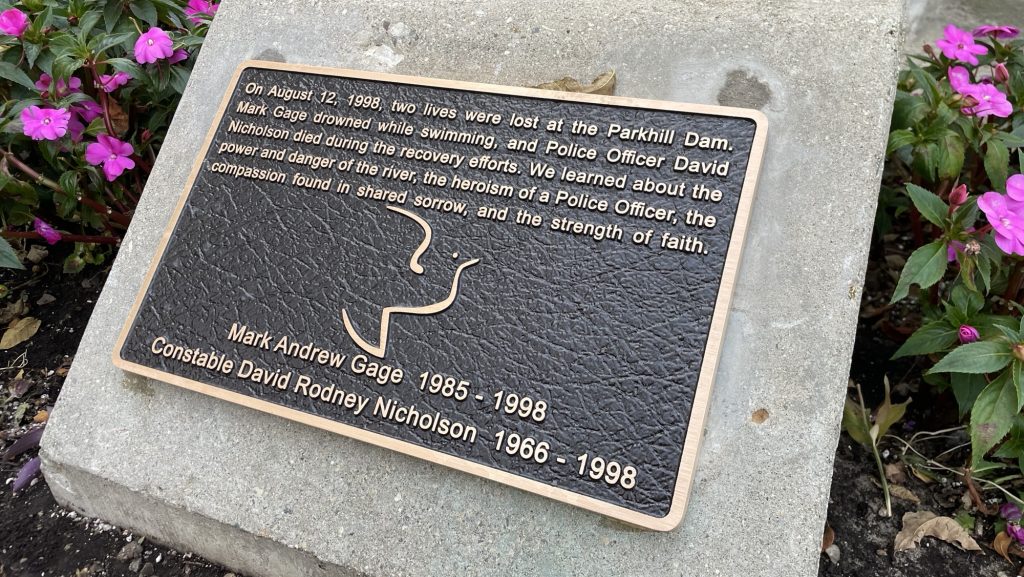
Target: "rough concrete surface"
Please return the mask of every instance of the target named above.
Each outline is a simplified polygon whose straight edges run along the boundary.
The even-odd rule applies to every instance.
[[[903,2],[865,0],[860,2],[704,0],[572,3],[551,0],[506,2],[225,1],[221,7],[126,240],[107,282],[43,440],[44,471],[58,501],[255,575],[481,576],[660,575],[807,576],[815,575],[868,244],[902,38]],[[214,114],[214,109],[239,61],[253,57],[511,85],[532,85],[566,76],[587,80],[612,67],[618,72],[618,95],[691,102],[759,106],[769,117],[769,140],[689,510],[680,528],[670,533],[641,532],[573,507],[174,387],[122,373],[111,365],[110,351]],[[750,417],[761,408],[770,416],[758,425]]]

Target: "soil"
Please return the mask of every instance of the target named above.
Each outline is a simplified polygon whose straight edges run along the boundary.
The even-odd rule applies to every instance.
[[[27,341],[0,354],[0,476],[7,483],[0,491],[0,577],[87,576],[146,577],[150,575],[182,575],[212,577],[230,575],[227,570],[190,553],[177,552],[103,522],[86,518],[56,504],[42,476],[16,494],[9,489],[19,469],[38,453],[34,448],[7,460],[2,453],[26,433],[42,426],[58,394],[108,270],[96,265],[77,275],[63,275],[60,264],[64,255],[56,251],[25,272],[0,271],[0,292],[10,293],[0,299],[0,326],[6,326],[14,318],[30,316],[41,320],[40,330]],[[977,514],[965,500],[966,487],[954,477],[927,482],[902,465],[899,483],[921,502],[893,499],[893,517],[882,516],[883,500],[872,455],[844,433],[837,451],[828,518],[834,541],[830,556],[822,554],[818,577],[1012,577],[1019,574],[1022,557],[1007,561],[991,550],[994,517]],[[889,376],[895,401],[914,396],[905,422],[895,425],[901,438],[957,421],[954,400],[932,394],[912,378],[921,371],[911,361],[893,362],[888,360],[907,331],[898,328],[912,322],[915,311],[886,307],[885,297],[894,277],[876,254],[868,270],[851,376],[853,382],[861,383],[866,403],[875,407],[884,396],[883,377]],[[971,534],[984,550],[980,553],[969,553],[929,536],[915,549],[895,553],[893,543],[905,513],[923,510],[950,517],[969,513],[976,522]],[[962,430],[917,446],[920,450],[935,455],[951,449],[945,457],[952,464],[962,456],[956,448],[964,441]],[[899,465],[902,447],[899,442],[887,439],[882,446],[887,464]]]
[[[7,481],[0,491],[0,577],[85,576],[131,577],[168,576],[223,577],[228,571],[191,553],[179,553],[98,520],[86,518],[57,504],[42,477],[34,479],[31,485],[17,493],[12,493],[11,487],[19,469],[38,453],[34,448],[11,459],[4,459],[0,450],[0,479]],[[62,275],[63,253],[55,251],[28,271],[0,270],[0,283],[9,294],[0,301],[0,326],[7,326],[11,316],[38,318],[41,322],[39,330],[28,341],[0,353],[0,448],[5,450],[26,433],[43,426],[44,420],[57,397],[106,276],[107,268],[93,267],[77,275]]]
[[[890,360],[893,354],[919,322],[920,313],[906,301],[892,308],[887,304],[905,257],[899,237],[894,235],[875,241],[867,272],[851,369],[851,395],[856,394],[853,385],[859,384],[867,406],[876,408],[885,397],[884,379],[890,380],[893,403],[911,399],[905,418],[879,444],[889,483],[910,492],[902,498],[892,497],[892,517],[886,516],[878,469],[872,453],[843,432],[837,449],[823,549],[833,535],[835,548],[821,556],[818,577],[1011,577],[1024,574],[1024,551],[1012,547],[1009,561],[991,549],[997,516],[979,513],[961,476],[948,471],[933,472],[923,467],[910,467],[921,463],[900,439],[911,441],[916,450],[955,470],[968,460],[968,434],[961,428],[933,438],[928,433],[958,428],[957,401],[948,393],[937,393],[934,388],[919,381],[923,368],[913,359]],[[917,548],[895,552],[895,538],[902,528],[904,514],[925,511],[975,524],[967,533],[984,551],[970,553],[935,537],[924,537]],[[996,508],[1005,501],[992,493],[984,493],[985,506]]]

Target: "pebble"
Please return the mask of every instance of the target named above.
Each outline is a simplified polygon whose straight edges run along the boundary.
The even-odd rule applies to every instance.
[[[139,572],[142,564],[141,558],[136,558],[129,564],[128,569],[130,572],[135,573]]]
[[[123,547],[117,555],[116,558],[121,561],[127,561],[141,557],[143,553],[143,548],[141,544],[137,542],[129,542]]]
[[[154,565],[151,563],[147,563],[143,565],[139,573],[139,577],[149,577],[155,573]]]
[[[53,303],[58,299],[49,293],[45,293],[37,300],[36,304],[40,306],[44,306]]]
[[[834,565],[838,565],[841,557],[841,553],[839,547],[834,543],[825,549],[825,553],[829,558]]]

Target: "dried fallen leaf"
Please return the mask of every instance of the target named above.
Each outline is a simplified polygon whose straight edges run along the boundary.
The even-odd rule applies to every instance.
[[[831,546],[832,546],[835,540],[835,533],[833,529],[830,525],[826,523],[823,535],[822,545],[821,549],[823,553]]]
[[[0,339],[0,350],[7,350],[29,339],[36,334],[41,325],[41,321],[33,317],[25,317],[13,322]]]
[[[916,548],[923,537],[931,536],[955,545],[964,550],[971,551],[981,551],[980,547],[974,539],[970,537],[964,528],[954,520],[948,517],[941,517],[927,511],[920,511],[912,513],[906,513],[903,517],[903,529],[897,534],[894,544],[894,550],[898,552]]]
[[[6,325],[28,312],[28,304],[26,298],[19,298],[7,304],[7,305],[0,310],[0,325]]]
[[[889,482],[899,484],[906,483],[907,479],[904,468],[903,463],[891,463],[884,465],[884,470],[885,476]]]
[[[118,135],[122,135],[129,129],[129,121],[127,113],[115,102],[112,100],[108,100],[109,117],[113,128]]]
[[[32,263],[37,264],[43,261],[48,255],[48,251],[44,248],[38,245],[31,246],[27,255],[26,254],[26,259]]]
[[[45,423],[48,419],[49,413],[46,409],[42,409],[37,412],[33,418],[33,423]]]
[[[919,505],[921,501],[919,497],[910,490],[903,486],[894,484],[890,486],[890,492],[892,496],[902,500],[911,502]]]
[[[992,546],[993,549],[1007,560],[1012,563],[1009,554],[1009,550],[1014,540],[1004,531],[997,535],[993,541]]]
[[[616,76],[614,70],[610,70],[598,76],[589,84],[585,85],[570,77],[564,77],[558,80],[541,84],[534,87],[539,89],[572,92],[609,95],[613,94],[616,81]]]

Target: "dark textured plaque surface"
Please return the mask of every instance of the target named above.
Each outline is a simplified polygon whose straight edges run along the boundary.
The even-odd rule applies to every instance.
[[[684,439],[703,417],[694,407],[699,385],[709,387],[725,312],[715,307],[727,302],[749,200],[764,137],[756,113],[691,106],[688,111],[635,107],[628,100],[424,81],[427,86],[364,73],[286,71],[251,64],[240,71],[164,245],[122,337],[118,363],[125,368],[286,416],[321,426],[568,501],[640,524],[669,516],[685,497]],[[389,307],[420,307],[443,301],[452,292],[455,301],[437,314],[392,314],[383,358],[367,353],[349,336],[340,314],[344,308],[361,338],[377,346],[383,311]],[[216,355],[235,364],[228,374],[153,352],[165,343]],[[605,135],[610,124],[676,131],[673,145],[623,140]],[[467,382],[465,401],[421,390],[421,375],[427,371]],[[337,367],[272,350],[283,339],[345,356]],[[622,240],[551,230],[557,218],[621,228]],[[494,409],[498,392],[546,402],[546,410],[524,417]],[[561,181],[562,168],[627,178],[625,190]],[[608,163],[605,156],[612,147],[665,158],[660,169]],[[358,358],[403,370],[402,382],[382,384],[352,369]],[[704,162],[729,162],[727,177],[673,171],[677,155]],[[675,222],[614,214],[618,201],[677,211]],[[237,376],[243,361],[291,379],[283,389]],[[426,137],[420,131],[446,129],[495,138],[493,147]],[[630,190],[635,179],[686,184],[682,198]],[[465,156],[461,166],[398,157],[403,147]],[[431,417],[419,427],[387,418],[381,404],[389,401]],[[451,188],[452,177],[513,187],[512,197]],[[549,139],[597,150],[595,161],[543,152]],[[635,468],[635,485],[608,470],[597,481],[591,477],[593,457]],[[607,213],[554,202],[559,190],[609,202]],[[484,155],[518,164],[518,174],[470,168],[470,159]],[[316,113],[370,120],[368,129],[335,127],[312,121]],[[687,131],[727,140],[730,150],[683,146]],[[543,463],[535,450],[508,454],[511,433],[546,444]],[[330,402],[309,397],[295,388],[300,376],[335,391]],[[404,203],[359,198],[358,189],[368,185],[405,194]],[[698,238],[703,247],[691,252],[661,247],[662,234]],[[443,211],[415,205],[416,196],[465,203],[465,213]],[[410,260],[424,240],[424,228],[412,217],[387,207],[398,207],[429,224],[431,238],[416,275]],[[287,162],[293,151],[336,161],[320,169]],[[287,140],[243,134],[242,124],[289,131]],[[311,92],[311,101],[295,101],[267,94],[273,86]],[[685,224],[684,215],[690,209],[718,218],[713,228]],[[719,202],[692,199],[689,192],[696,183],[723,193]],[[382,132],[378,123],[394,120],[414,126],[411,137]],[[466,111],[487,111],[503,117],[497,126],[467,121]],[[455,439],[433,427],[444,419],[462,424],[467,436]],[[426,103],[457,110],[456,119],[425,117]],[[326,191],[292,184],[295,175],[331,181]],[[380,110],[349,107],[350,95],[380,99]],[[529,176],[530,160],[554,167],[555,178]],[[596,136],[569,133],[573,120],[599,126]],[[230,174],[228,166],[271,171],[262,179]],[[508,140],[538,141],[537,152],[507,150]],[[263,335],[251,345],[229,339],[233,326],[238,341],[243,327]],[[326,144],[329,137],[366,142],[371,148],[361,155],[351,140],[340,148]],[[407,182],[382,175],[385,166],[417,173]],[[539,119],[537,129],[509,127],[511,116]],[[480,207],[509,210],[503,221],[478,217]],[[520,209],[543,220],[539,228],[514,222]],[[450,179],[444,188],[423,183],[427,171]],[[359,161],[379,165],[377,176],[354,173]],[[414,115],[391,110],[393,101],[418,104]],[[303,120],[274,117],[277,106],[308,116]],[[299,130],[322,137],[318,144],[294,141]],[[373,152],[377,142],[396,146],[395,156]],[[266,150],[286,150],[284,161],[260,158]],[[547,132],[547,121],[563,119],[562,132]],[[632,238],[652,229],[649,246]],[[270,181],[273,170],[285,174],[284,184]],[[334,106],[322,102],[325,92],[337,94]],[[358,415],[347,403],[367,402]],[[586,454],[588,468],[580,475],[580,456]]]

